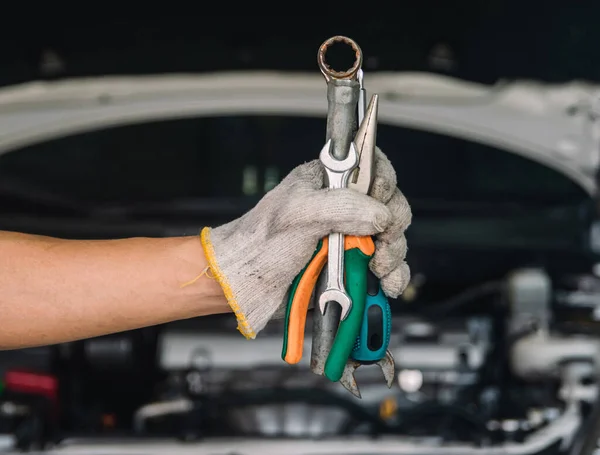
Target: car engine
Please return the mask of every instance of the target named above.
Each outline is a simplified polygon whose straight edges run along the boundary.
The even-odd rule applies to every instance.
[[[555,282],[543,269],[528,268],[512,271],[503,281],[484,284],[443,301],[415,308],[426,279],[416,275],[404,298],[398,305],[407,309],[394,316],[394,338],[390,344],[398,367],[393,388],[383,387],[376,367],[364,368],[358,375],[364,395],[360,401],[340,387],[312,374],[306,362],[294,368],[280,362],[281,327],[275,322],[251,344],[230,331],[232,320],[190,321],[45,348],[25,350],[16,358],[4,358],[2,403],[0,408],[2,428],[23,449],[39,448],[72,436],[124,435],[140,438],[160,436],[188,442],[223,436],[274,438],[323,438],[362,434],[376,439],[402,435],[407,446],[393,453],[453,453],[458,449],[463,453],[567,453],[575,443],[586,446],[595,442],[581,429],[596,425],[600,336],[594,333],[595,307],[600,280],[592,274]],[[470,311],[474,303],[478,311]]]

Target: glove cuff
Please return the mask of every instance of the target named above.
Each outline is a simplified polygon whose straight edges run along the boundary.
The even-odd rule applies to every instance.
[[[210,238],[211,228],[206,227],[201,230],[200,238],[204,254],[211,272],[214,278],[218,283],[222,289],[228,303],[236,317],[238,324],[237,330],[247,339],[254,339],[256,335],[248,321],[246,316],[242,310],[230,285],[227,278],[219,266],[216,257],[214,249]]]

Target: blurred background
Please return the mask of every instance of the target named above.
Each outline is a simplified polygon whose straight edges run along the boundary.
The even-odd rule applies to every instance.
[[[600,352],[600,241],[598,199],[600,61],[598,54],[600,5],[570,2],[529,3],[488,0],[477,2],[401,2],[385,6],[368,4],[350,14],[340,14],[337,5],[315,9],[312,14],[211,16],[190,12],[118,19],[95,13],[65,15],[38,10],[33,19],[3,15],[0,24],[0,229],[81,239],[195,234],[199,227],[227,222],[248,210],[295,166],[316,157],[325,140],[326,88],[316,62],[317,48],[328,37],[343,33],[363,48],[366,92],[380,94],[378,144],[396,167],[399,185],[413,207],[413,222],[407,234],[412,281],[403,296],[391,303],[394,317],[391,349],[397,362],[393,388],[387,389],[377,367],[363,367],[358,375],[362,400],[309,371],[310,344],[300,365],[292,368],[281,360],[282,325],[275,321],[254,342],[247,342],[236,332],[233,317],[210,317],[50,347],[0,352],[0,448],[75,453],[223,453],[364,453],[409,454],[591,454],[598,449],[600,414],[597,393]]]

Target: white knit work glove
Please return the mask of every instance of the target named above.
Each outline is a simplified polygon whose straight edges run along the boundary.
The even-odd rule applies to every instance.
[[[246,338],[253,339],[276,314],[282,315],[288,289],[295,277],[310,260],[319,240],[334,232],[357,236],[374,235],[376,250],[369,267],[381,281],[382,289],[387,296],[394,298],[400,295],[410,280],[410,271],[404,260],[407,248],[404,232],[411,222],[411,212],[408,203],[396,186],[396,174],[387,157],[378,148],[376,153],[375,176],[369,197],[351,189],[323,189],[324,173],[322,164],[317,160],[298,166],[277,186],[265,195],[255,207],[240,218],[217,228],[204,228],[201,233],[202,244],[212,274],[219,283],[238,321],[238,329]]]

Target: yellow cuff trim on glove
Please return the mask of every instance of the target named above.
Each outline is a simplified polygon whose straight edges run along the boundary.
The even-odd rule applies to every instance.
[[[245,316],[237,302],[233,292],[226,277],[222,272],[218,266],[213,246],[210,241],[210,227],[206,227],[201,230],[200,237],[206,259],[214,277],[221,287],[229,305],[235,314],[238,324],[238,329],[245,338],[250,339],[254,339],[256,335],[250,326]]]

